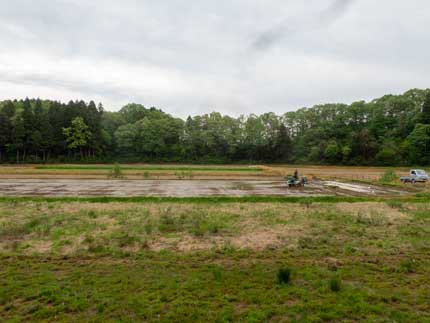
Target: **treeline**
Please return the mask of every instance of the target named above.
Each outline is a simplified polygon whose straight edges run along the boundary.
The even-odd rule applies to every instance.
[[[413,89],[400,96],[388,95],[370,102],[359,101],[350,105],[340,104],[328,104],[305,108],[279,116],[272,113],[243,116],[236,118],[214,113],[182,119],[173,117],[156,108],[147,108],[138,104],[128,104],[118,112],[106,112],[101,104],[97,105],[93,102],[73,101],[66,104],[60,102],[34,99],[0,101],[0,162],[103,162],[107,161],[138,162],[203,162],[218,163],[241,162],[281,162],[359,165],[430,165],[430,90]]]

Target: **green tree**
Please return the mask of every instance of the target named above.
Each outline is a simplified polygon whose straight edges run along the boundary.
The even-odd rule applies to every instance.
[[[11,133],[10,133],[12,125],[11,124],[10,120],[7,116],[3,111],[4,110],[0,110],[0,161],[1,163],[3,156],[4,151],[5,153],[7,143],[10,142],[11,138]]]
[[[430,158],[430,125],[421,124],[417,124],[415,128],[405,141],[403,145],[403,148],[408,156],[411,163],[422,165],[428,165]]]
[[[19,163],[20,161],[20,151],[24,150],[25,134],[26,136],[25,131],[23,118],[19,115],[15,115],[12,120],[12,125],[11,140],[7,145],[8,151],[13,152],[16,154],[16,162]]]
[[[82,117],[76,117],[72,122],[71,127],[63,128],[63,132],[66,137],[67,143],[69,149],[74,150],[79,149],[81,157],[83,157],[83,148],[87,145],[88,141],[91,137],[91,133],[88,126],[87,126]]]
[[[136,149],[138,142],[139,129],[136,124],[127,124],[119,127],[116,131],[114,136],[119,152],[125,155],[133,155],[137,153]]]
[[[352,152],[352,150],[348,145],[344,145],[341,150],[342,158],[342,162],[344,163],[348,163]]]
[[[341,154],[341,151],[336,141],[330,141],[327,146],[324,152],[324,157],[325,155],[326,160],[332,163],[336,163],[338,161]]]
[[[274,156],[276,160],[285,162],[290,160],[290,158],[292,154],[292,143],[289,135],[288,130],[282,122],[279,127],[279,129],[276,140],[275,156]]]
[[[23,155],[24,156],[22,156],[25,161],[27,153],[27,152],[32,150],[32,133],[34,130],[34,125],[35,123],[33,110],[31,105],[31,101],[27,98],[26,98],[23,103],[22,119],[23,123],[24,132]]]
[[[426,124],[430,124],[430,91],[428,91],[426,95],[424,103],[422,109],[421,123]]]

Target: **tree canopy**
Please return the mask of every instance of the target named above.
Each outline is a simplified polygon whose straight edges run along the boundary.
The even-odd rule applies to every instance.
[[[350,104],[325,104],[277,115],[273,113],[235,117],[228,116],[215,112],[203,115],[191,116],[184,120],[170,115],[157,108],[149,108],[135,103],[126,105],[119,112],[109,112],[93,102],[71,101],[67,103],[39,99],[7,100],[0,102],[0,160],[4,162],[92,161],[165,162],[282,162],[358,165],[385,165],[430,164],[430,90],[413,89],[401,95],[389,95],[367,102],[361,101]]]

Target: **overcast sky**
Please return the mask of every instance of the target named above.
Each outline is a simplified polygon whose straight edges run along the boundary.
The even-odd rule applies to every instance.
[[[146,0],[0,0],[0,99],[34,97],[63,100],[78,99],[102,101],[106,109],[114,111],[130,102],[142,103],[146,106],[155,106],[180,117],[217,111],[231,115],[269,112],[282,113],[318,103],[339,102],[349,103],[355,100],[376,98],[387,93],[397,94],[411,88],[428,88],[430,83],[430,1],[424,0]]]

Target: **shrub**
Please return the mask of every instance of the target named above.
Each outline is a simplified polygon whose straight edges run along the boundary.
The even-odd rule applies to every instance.
[[[149,179],[150,177],[150,175],[148,171],[145,171],[143,175],[144,177],[144,179]]]
[[[282,267],[284,268],[280,268],[277,273],[277,279],[279,284],[289,284],[291,279],[291,269],[287,267]]]
[[[329,282],[329,286],[331,291],[335,292],[339,292],[341,289],[341,280],[339,276],[337,275],[333,275],[335,276],[332,276]]]
[[[391,170],[386,170],[382,176],[380,177],[379,182],[384,183],[391,183],[397,180],[398,178],[396,174],[393,170],[389,169]]]

